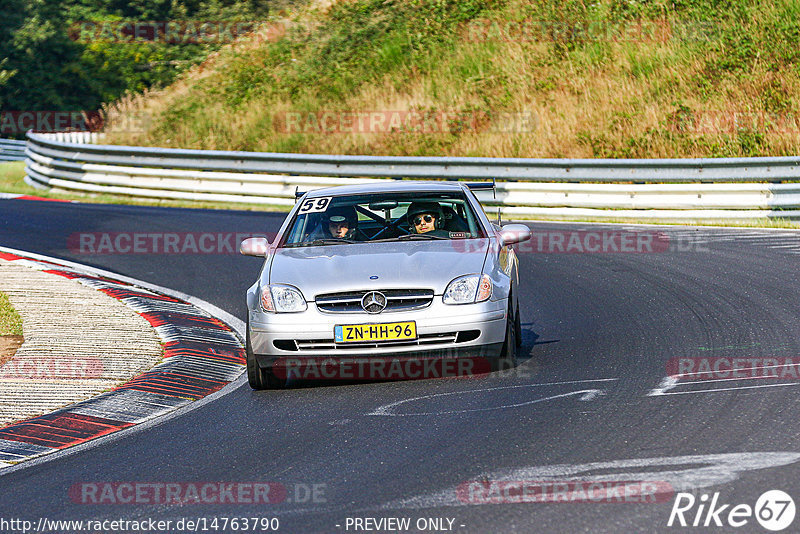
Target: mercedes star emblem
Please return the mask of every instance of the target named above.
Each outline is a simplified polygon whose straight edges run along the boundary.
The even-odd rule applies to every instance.
[[[373,314],[380,313],[386,308],[387,302],[385,295],[377,291],[371,291],[364,295],[361,301],[362,308],[367,312]]]

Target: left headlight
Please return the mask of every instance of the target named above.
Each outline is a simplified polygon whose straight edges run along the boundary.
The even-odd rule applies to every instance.
[[[456,278],[449,283],[443,295],[443,302],[446,304],[464,304],[482,302],[487,300],[491,297],[492,291],[492,282],[488,275],[485,274],[481,275],[469,275]]]
[[[261,305],[264,310],[270,312],[284,313],[301,312],[307,310],[307,304],[300,290],[291,286],[283,285],[271,285],[261,288]]]

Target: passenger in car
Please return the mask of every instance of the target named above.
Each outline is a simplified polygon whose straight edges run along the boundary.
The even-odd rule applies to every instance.
[[[354,239],[356,233],[358,220],[357,214],[355,208],[351,206],[347,207],[332,208],[325,212],[320,223],[314,231],[308,236],[308,240],[325,239],[346,239],[350,240]]]

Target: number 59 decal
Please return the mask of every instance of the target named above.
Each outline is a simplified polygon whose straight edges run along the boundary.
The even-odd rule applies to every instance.
[[[303,202],[297,214],[313,213],[318,212],[322,212],[326,211],[332,197],[323,197],[319,198],[309,199]]]

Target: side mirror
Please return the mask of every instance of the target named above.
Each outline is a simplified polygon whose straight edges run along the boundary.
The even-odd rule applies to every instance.
[[[270,242],[266,238],[258,237],[245,239],[241,242],[239,250],[241,254],[248,256],[261,257],[265,257]]]
[[[499,234],[500,239],[503,246],[509,245],[526,241],[531,238],[531,231],[526,225],[520,224],[509,224],[501,227]]]

